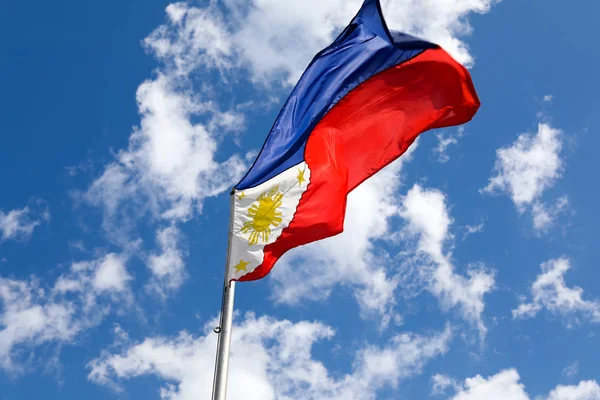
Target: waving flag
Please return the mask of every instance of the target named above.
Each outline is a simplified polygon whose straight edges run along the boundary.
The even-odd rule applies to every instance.
[[[347,194],[368,178],[404,153],[420,133],[432,129],[466,123],[473,117],[480,105],[468,71],[437,45],[402,33],[388,30],[378,0],[366,0],[357,15],[334,42],[315,56],[288,98],[253,165],[232,193],[232,220],[228,274],[228,280],[247,281],[263,278],[271,270],[278,259],[289,249],[343,232]]]

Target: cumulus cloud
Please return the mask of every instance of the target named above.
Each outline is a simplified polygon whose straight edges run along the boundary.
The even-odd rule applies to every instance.
[[[580,316],[591,322],[600,323],[600,301],[596,300],[585,300],[583,297],[583,289],[577,286],[570,288],[565,283],[564,276],[571,267],[569,259],[565,258],[560,258],[541,263],[541,268],[542,272],[537,277],[530,289],[531,295],[531,299],[527,303],[525,298],[518,307],[512,311],[513,318],[531,318],[544,308],[553,314],[565,317],[571,320]]]
[[[129,222],[142,211],[146,211],[157,217],[174,221],[185,220],[191,217],[194,207],[201,209],[202,200],[227,190],[243,171],[245,164],[235,155],[222,162],[216,162],[217,140],[204,125],[192,122],[193,116],[204,111],[204,105],[190,93],[178,89],[172,77],[160,74],[155,80],[145,82],[138,88],[137,97],[142,122],[131,136],[128,149],[118,152],[117,159],[106,167],[103,173],[90,187],[83,197],[90,203],[102,206],[105,213],[105,228],[113,232]]]
[[[544,123],[539,123],[537,133],[533,134],[528,133],[520,135],[516,141],[509,147],[497,150],[497,159],[495,169],[497,175],[491,178],[487,187],[482,191],[492,193],[496,191],[507,192],[517,207],[521,210],[527,205],[531,204],[540,197],[545,190],[554,185],[555,181],[562,175],[563,161],[560,157],[560,152],[562,148],[562,132]]]
[[[331,339],[335,333],[331,327],[318,322],[301,321],[296,323],[267,317],[256,318],[253,314],[248,314],[243,321],[238,321],[233,331],[228,398],[249,400],[288,399],[301,398],[306,400],[315,399],[374,400],[378,390],[386,385],[395,385],[401,380],[419,373],[428,361],[446,352],[451,333],[449,327],[439,333],[427,336],[404,333],[397,335],[382,347],[368,345],[357,352],[352,373],[335,377],[330,373],[324,364],[313,357],[312,348],[316,342]],[[89,364],[89,379],[95,383],[108,385],[118,389],[120,381],[148,375],[156,376],[165,381],[161,391],[161,398],[175,400],[209,398],[212,384],[216,336],[207,329],[204,336],[196,337],[184,331],[174,338],[160,337],[147,338],[140,343],[128,343],[118,355],[107,351]]]
[[[157,233],[156,248],[139,250],[151,273],[146,288],[163,299],[177,290],[185,280],[184,258],[186,254],[179,245],[184,241],[177,225],[200,213],[205,199],[228,191],[246,170],[249,160],[245,156],[219,153],[219,145],[230,133],[238,134],[245,129],[245,115],[234,109],[222,109],[210,86],[212,81],[195,79],[206,73],[206,63],[200,63],[197,58],[210,59],[212,65],[229,52],[227,42],[231,39],[211,9],[189,9],[183,2],[167,6],[167,21],[144,40],[144,46],[159,59],[160,65],[153,78],[142,82],[135,93],[141,122],[130,135],[127,148],[115,152],[113,161],[106,165],[101,173],[82,194],[77,192],[76,199],[101,209],[103,213],[103,227],[110,241],[125,250],[132,246],[140,220],[150,221]],[[189,19],[196,21],[194,25],[181,25]]]
[[[176,227],[172,226],[157,231],[157,241],[161,247],[161,252],[152,254],[149,257],[147,263],[153,277],[151,281],[147,286],[148,289],[163,298],[169,293],[179,288],[182,284],[186,276],[183,251],[179,248],[179,244],[181,233]]]
[[[125,260],[115,254],[111,253],[106,256],[98,265],[94,274],[94,278],[92,284],[95,290],[102,292],[112,291],[121,292],[125,291],[127,283],[131,278],[127,272],[125,266]]]
[[[62,274],[55,283],[54,289],[54,293],[61,294],[67,294],[71,293],[80,294],[86,298],[87,308],[92,309],[96,304],[95,299],[102,294],[117,295],[119,296],[124,295],[128,297],[130,294],[130,287],[129,283],[132,279],[126,268],[128,256],[123,254],[110,253],[93,260],[77,262],[73,263],[68,273]]]
[[[456,392],[460,390],[461,388],[460,384],[456,380],[445,375],[440,374],[436,374],[431,378],[432,384],[432,389],[431,394],[435,396],[439,396],[446,395],[448,391],[452,391]]]
[[[83,331],[101,322],[111,309],[132,303],[132,296],[128,286],[129,276],[125,269],[126,256],[111,253],[95,260],[73,263],[68,272],[60,276],[52,287],[43,287],[36,278],[21,280],[0,278],[0,368],[13,372],[23,371],[22,363],[16,362],[24,348],[30,349],[48,343],[71,343]]]
[[[213,6],[201,9],[178,3],[176,20],[179,27],[178,37],[184,32],[189,41],[193,56],[178,63],[183,65],[200,64],[221,68],[249,67],[255,81],[266,83],[276,77],[282,78],[291,84],[296,81],[315,53],[330,43],[338,32],[348,23],[361,6],[362,0],[340,1],[294,0],[284,3],[274,0],[249,1],[245,0],[226,0],[225,4],[226,12],[232,23],[225,25],[222,11]],[[407,0],[384,0],[381,4],[389,26],[439,43],[461,62],[471,65],[474,60],[466,45],[460,38],[472,32],[467,18],[470,13],[487,13],[494,1],[490,0],[465,0],[441,3],[432,0],[418,3]],[[156,31],[156,43],[163,48],[173,39],[162,28]],[[194,40],[201,33],[205,34],[201,40]]]
[[[510,369],[499,373],[486,379],[479,375],[475,377],[466,379],[463,387],[456,395],[452,397],[452,400],[477,400],[481,399],[492,400],[531,400],[525,391],[524,385],[519,382],[520,378],[518,373],[515,369]]]
[[[49,220],[50,216],[47,205],[44,201],[39,200],[31,202],[31,204],[21,209],[16,209],[6,212],[0,209],[0,242],[7,240],[28,240],[33,233],[36,227]]]
[[[28,344],[37,345],[52,341],[67,341],[72,339],[81,329],[78,324],[73,324],[73,316],[75,311],[72,305],[68,303],[58,303],[51,300],[46,300],[46,295],[44,291],[36,280],[23,281],[0,278],[0,297],[2,306],[0,316],[0,367],[6,370],[17,371],[21,369],[18,364],[14,363],[11,356],[15,347],[20,344]]]
[[[458,274],[451,260],[451,252],[445,250],[452,238],[449,229],[452,221],[448,213],[445,195],[436,189],[428,190],[416,184],[403,199],[394,195],[400,185],[401,163],[407,161],[406,157],[367,181],[349,195],[345,231],[340,235],[293,250],[283,258],[271,274],[275,298],[281,302],[293,304],[303,301],[317,301],[327,298],[336,285],[341,284],[351,288],[363,312],[376,312],[382,315],[382,326],[386,325],[393,315],[394,295],[399,283],[408,284],[407,276],[417,276],[412,280],[420,289],[424,288],[439,298],[443,309],[458,308],[465,319],[476,326],[483,338],[487,330],[482,318],[485,305],[484,296],[494,289],[494,273],[478,265],[467,267],[466,276]],[[399,268],[391,255],[375,244],[377,240],[394,240],[395,236],[390,231],[393,218],[402,217],[407,222],[402,237],[403,252],[410,260],[401,264],[410,267],[410,271]],[[412,237],[417,243],[408,242]]]
[[[600,400],[600,387],[596,381],[583,381],[576,385],[566,386],[560,385],[549,394],[548,400]]]
[[[173,4],[168,7],[169,23],[158,28],[145,42],[160,58],[165,60],[179,74],[186,74],[199,67],[219,70],[226,78],[230,70],[242,68],[249,70],[254,81],[269,85],[280,80],[292,85],[298,78],[315,53],[330,43],[343,27],[351,20],[362,4],[362,0],[343,1],[339,0],[291,0],[284,3],[276,0],[225,0],[222,9],[213,3],[205,8],[195,7],[183,2]],[[393,29],[401,30],[439,43],[458,60],[468,65],[473,64],[473,57],[461,38],[471,33],[468,17],[471,13],[487,13],[495,0],[463,0],[440,3],[433,0],[422,1],[417,3],[409,0],[383,0],[382,6],[388,25]]]
[[[455,400],[478,400],[482,399],[491,400],[542,400],[542,397],[533,398],[528,395],[523,384],[520,381],[520,377],[518,373],[515,369],[508,369],[487,378],[478,375],[472,378],[466,379],[463,385],[457,389],[457,393],[450,399]],[[600,388],[596,381],[581,381],[578,385],[566,386],[560,385],[551,391],[548,396],[544,396],[543,399],[550,400],[600,400]]]
[[[223,69],[232,66],[227,59],[233,52],[233,46],[231,34],[227,31],[224,19],[213,4],[206,8],[190,7],[186,2],[172,3],[166,9],[168,23],[161,26],[152,32],[144,41],[145,46],[153,52],[159,59],[163,61],[171,73],[181,76],[187,76],[199,67]]]
[[[137,225],[143,217],[148,217],[151,222],[162,225],[166,222],[170,227],[157,229],[157,249],[151,250],[143,257],[151,273],[150,280],[145,287],[163,299],[177,290],[185,281],[184,252],[178,246],[182,241],[177,224],[188,220],[201,211],[204,199],[223,193],[230,188],[246,169],[247,161],[234,154],[219,160],[217,156],[218,145],[227,132],[238,132],[244,128],[245,118],[235,111],[221,111],[212,101],[204,101],[193,90],[193,85],[187,76],[169,66],[162,66],[154,79],[143,82],[139,87],[136,95],[141,121],[130,136],[128,148],[116,152],[114,161],[105,166],[104,171],[78,198],[103,210],[103,227],[110,241],[124,249],[131,248]],[[176,8],[170,7],[168,12],[172,19],[177,17]],[[174,63],[176,55],[170,54]]]
[[[487,331],[482,316],[485,307],[484,296],[493,290],[495,283],[494,272],[481,267],[469,267],[465,276],[458,274],[451,260],[452,253],[444,249],[452,237],[449,231],[452,220],[448,214],[446,197],[440,190],[423,188],[419,185],[415,185],[404,198],[400,212],[407,224],[403,231],[406,239],[412,237],[417,239],[417,247],[411,267],[411,274],[416,275],[422,286],[439,298],[443,307],[448,308],[457,307],[465,319],[477,326],[482,338]]]
[[[560,156],[563,145],[563,132],[545,123],[539,123],[537,133],[526,133],[521,135],[511,146],[497,150],[497,157],[494,171],[496,175],[490,178],[488,185],[480,192],[485,193],[505,193],[510,196],[517,209],[521,213],[525,212],[528,208],[532,208],[535,228],[539,231],[547,230],[556,216],[567,206],[566,197],[561,198],[552,211],[548,211],[541,201],[544,191],[553,186],[562,175],[564,167],[564,161]]]
[[[535,202],[532,208],[533,224],[537,232],[544,233],[548,231],[554,224],[559,215],[567,211],[569,207],[569,201],[567,195],[559,197],[555,204],[549,207],[541,202]]]

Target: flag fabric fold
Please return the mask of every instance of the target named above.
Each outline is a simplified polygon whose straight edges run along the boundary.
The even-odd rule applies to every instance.
[[[247,281],[259,279],[267,275],[281,256],[292,248],[342,233],[347,194],[378,171],[402,155],[420,134],[431,129],[463,124],[472,119],[480,104],[468,71],[437,45],[402,33],[388,30],[378,0],[366,0],[357,15],[332,44],[317,54],[307,68],[284,105],[253,165],[233,191],[234,203],[228,272],[228,280]]]

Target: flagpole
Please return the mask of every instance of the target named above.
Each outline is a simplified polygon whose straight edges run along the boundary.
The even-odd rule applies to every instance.
[[[234,201],[235,189],[231,191],[230,210],[230,218],[228,243],[223,291],[222,303],[219,326],[213,330],[218,334],[217,351],[215,365],[212,400],[226,400],[230,349],[234,301],[235,287],[235,281],[228,282],[230,277],[228,277],[231,254],[231,241],[233,230],[234,206]]]

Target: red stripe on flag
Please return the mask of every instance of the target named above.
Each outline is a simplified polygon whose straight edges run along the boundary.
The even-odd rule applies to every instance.
[[[311,133],[305,149],[305,160],[311,172],[310,182],[299,203],[292,221],[275,242],[264,247],[264,262],[251,273],[241,278],[240,282],[261,279],[268,274],[278,259],[286,252],[292,248],[342,233],[347,194],[365,180],[403,154],[414,141],[419,134],[430,129],[462,124],[471,120],[480,105],[468,71],[454,60],[443,49],[430,49],[410,60],[386,70],[370,78],[349,93],[327,114]]]

